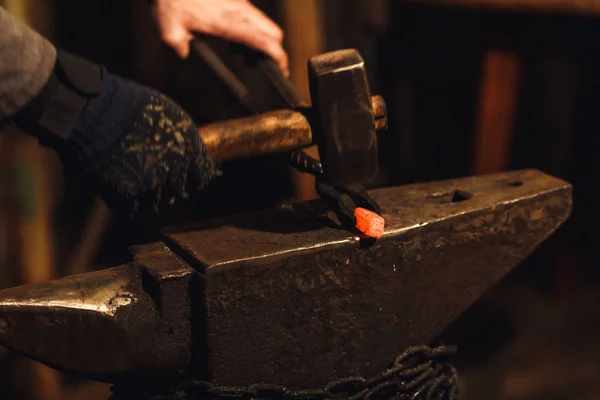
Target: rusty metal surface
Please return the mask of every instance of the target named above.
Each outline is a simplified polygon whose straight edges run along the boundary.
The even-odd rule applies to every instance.
[[[121,267],[0,291],[0,344],[59,369],[93,379],[112,382],[136,382],[141,386],[166,385],[191,372],[221,385],[243,385],[261,382],[285,385],[291,389],[314,388],[333,379],[350,375],[368,376],[383,369],[410,345],[428,343],[485,291],[518,264],[567,218],[571,209],[571,187],[567,183],[537,171],[519,172],[382,189],[370,192],[382,207],[387,223],[387,234],[375,243],[366,243],[349,233],[325,226],[319,201],[199,223],[193,230],[179,228],[165,234],[165,242],[134,248],[135,260]]]
[[[301,113],[288,110],[280,110],[254,116],[236,119],[204,125],[199,128],[199,133],[214,158],[221,160],[228,160],[283,152],[311,145],[312,141],[312,134],[310,126],[307,120]]]

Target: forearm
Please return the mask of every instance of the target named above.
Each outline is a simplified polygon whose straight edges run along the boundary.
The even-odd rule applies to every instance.
[[[20,21],[6,10],[0,6],[0,119],[11,116],[28,104],[42,88],[47,81],[54,66],[56,58],[56,50],[52,44],[35,31]]]

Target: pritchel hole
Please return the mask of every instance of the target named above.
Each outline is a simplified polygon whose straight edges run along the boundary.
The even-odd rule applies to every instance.
[[[450,192],[435,193],[428,196],[428,200],[433,203],[442,204],[454,203],[464,201],[469,199],[473,196],[471,193],[458,189]]]
[[[459,190],[455,190],[452,197],[452,202],[454,203],[464,201],[469,199],[473,196],[469,193],[464,191]]]
[[[523,185],[523,181],[513,181],[508,183],[508,186],[513,187],[518,187]]]

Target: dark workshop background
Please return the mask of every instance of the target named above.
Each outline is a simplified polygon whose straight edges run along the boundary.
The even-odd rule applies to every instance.
[[[376,185],[394,185],[535,167],[575,184],[575,211],[568,223],[528,260],[454,324],[443,336],[446,341],[460,344],[462,351],[457,364],[461,373],[464,399],[511,400],[557,399],[584,400],[600,398],[600,298],[600,289],[596,232],[599,226],[597,176],[600,163],[600,1],[556,0],[258,0],[254,1],[284,28],[293,82],[307,98],[306,60],[322,51],[356,46],[365,58],[373,93],[383,94],[388,105],[390,131],[381,136],[381,172]],[[225,176],[194,209],[179,210],[181,215],[162,215],[127,224],[113,217],[101,201],[64,183],[56,156],[25,135],[8,129],[0,137],[0,287],[40,281],[110,265],[126,257],[126,244],[149,239],[138,234],[161,224],[243,210],[315,197],[310,178],[295,173],[276,156],[225,164]],[[144,1],[6,0],[0,3],[60,46],[107,66],[110,70],[155,87],[173,96],[200,124],[242,115],[207,69],[197,60],[179,61],[160,41]],[[107,399],[107,386],[78,380],[4,352],[0,362],[0,398],[32,400]],[[228,45],[214,40],[215,47],[266,104],[277,107],[263,77],[231,52]]]

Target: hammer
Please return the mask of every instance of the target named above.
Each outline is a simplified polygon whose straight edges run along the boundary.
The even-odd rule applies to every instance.
[[[308,68],[312,107],[305,105],[295,88],[281,72],[273,60],[262,55],[251,54],[291,110],[271,112],[244,119],[209,125],[201,130],[201,135],[209,149],[216,149],[215,156],[219,159],[219,153],[227,158],[290,150],[291,165],[302,172],[309,172],[316,176],[317,193],[336,210],[338,225],[356,227],[368,236],[378,237],[382,233],[383,221],[378,215],[380,210],[376,202],[367,195],[363,185],[369,182],[376,174],[378,165],[377,130],[387,129],[386,106],[381,96],[371,96],[363,60],[359,52],[353,49],[344,49],[315,56],[308,61]],[[260,111],[246,88],[207,44],[198,38],[191,43],[194,51],[213,71],[223,82],[235,98],[248,112],[256,114]],[[322,161],[315,160],[298,149],[313,144],[317,146]],[[357,219],[360,214],[367,225],[359,224]]]
[[[276,153],[282,153],[311,146],[313,142],[313,134],[310,122],[302,111],[287,110],[285,109],[265,112],[255,115],[202,125],[198,128],[199,134],[213,157],[222,161],[228,161],[236,159],[247,158]],[[381,96],[375,95],[371,97],[371,101],[375,122],[375,128],[377,132],[387,129],[386,104]]]
[[[213,50],[202,39],[195,39],[192,43],[192,49],[211,69],[225,85],[235,100],[243,106],[251,116],[208,124],[198,127],[200,136],[214,158],[223,161],[253,157],[276,153],[289,153],[292,166],[301,171],[316,175],[323,174],[332,185],[328,186],[321,179],[317,182],[319,195],[332,203],[332,207],[340,210],[336,219],[342,219],[349,228],[356,225],[354,214],[356,208],[350,198],[335,188],[350,183],[362,183],[373,175],[377,164],[377,139],[375,132],[387,129],[386,104],[381,96],[370,96],[363,59],[356,50],[341,50],[323,54],[312,58],[308,64],[313,107],[309,107],[304,103],[289,80],[283,76],[277,65],[270,59],[260,55],[250,54],[290,108],[279,110],[261,110],[256,105],[249,91]],[[88,265],[91,251],[104,229],[94,228],[87,234],[74,256],[69,271],[80,271]],[[300,150],[317,143],[322,162],[312,159]],[[104,224],[108,223],[107,210],[99,200],[93,213],[95,219],[104,219]],[[375,211],[379,211],[374,201],[370,199],[359,203]],[[359,199],[368,198],[363,191]]]

